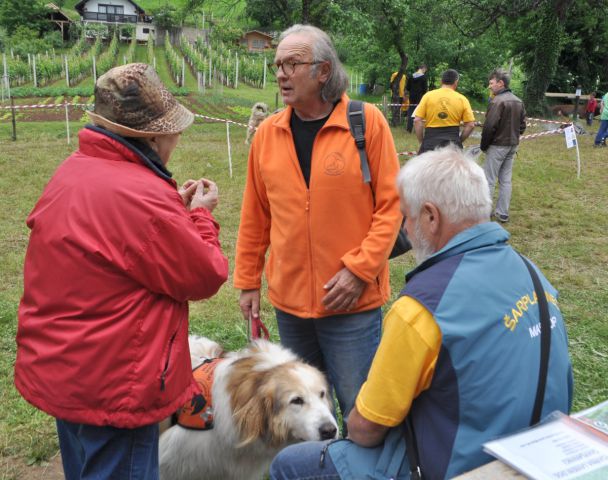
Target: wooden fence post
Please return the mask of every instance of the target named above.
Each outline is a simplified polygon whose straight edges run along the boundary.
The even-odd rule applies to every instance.
[[[16,129],[16,121],[15,110],[14,101],[13,97],[10,97],[11,106],[12,122],[12,141],[16,141],[17,140]]]
[[[387,99],[386,95],[383,95],[382,99],[383,107],[383,112],[386,119],[388,119],[387,104]]]

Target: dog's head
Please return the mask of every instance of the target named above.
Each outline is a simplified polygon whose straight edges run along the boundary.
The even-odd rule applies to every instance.
[[[265,119],[268,115],[268,105],[262,102],[256,102],[252,108],[251,114],[251,118],[260,119]]]
[[[252,113],[254,112],[261,113],[267,115],[268,113],[268,105],[262,102],[256,102],[252,108]]]
[[[312,440],[323,440],[336,438],[338,431],[336,422],[332,414],[332,399],[328,384],[319,370],[300,361],[290,352],[281,347],[264,342],[258,342],[252,346],[253,354],[239,359],[234,363],[228,389],[231,393],[231,403],[235,424],[240,434],[241,445],[245,445],[259,439],[270,446],[278,448],[294,442]]]

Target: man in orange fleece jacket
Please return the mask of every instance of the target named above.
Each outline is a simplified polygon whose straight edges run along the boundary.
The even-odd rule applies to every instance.
[[[389,273],[387,258],[394,243],[401,219],[395,182],[399,164],[389,127],[380,111],[371,105],[365,104],[366,148],[372,181],[364,184],[358,151],[350,131],[347,116],[348,98],[345,94],[348,80],[329,36],[314,26],[294,25],[281,35],[275,58],[276,76],[286,109],[264,121],[258,129],[250,151],[237,245],[234,286],[242,290],[239,302],[245,319],[259,316],[261,279],[266,253],[270,246],[266,269],[269,299],[275,308],[281,341],[304,359],[324,371],[336,392],[341,411],[345,414],[351,410],[358,390],[365,378],[379,341],[381,321],[381,307],[390,296]]]

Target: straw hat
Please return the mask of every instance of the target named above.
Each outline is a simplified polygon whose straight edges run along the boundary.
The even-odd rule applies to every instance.
[[[121,136],[130,137],[154,137],[160,135],[180,133],[192,124],[194,117],[193,113],[177,102],[175,98],[165,87],[152,67],[142,63],[134,63],[113,68],[97,79],[95,87],[95,107],[93,112],[88,112],[91,121],[95,124]]]

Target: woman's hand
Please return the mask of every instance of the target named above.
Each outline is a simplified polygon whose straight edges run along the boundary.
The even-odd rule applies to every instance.
[[[190,205],[189,209],[200,208],[205,208],[211,212],[217,205],[219,201],[219,194],[217,185],[213,181],[203,178],[201,178],[196,184],[196,189],[191,199]]]

